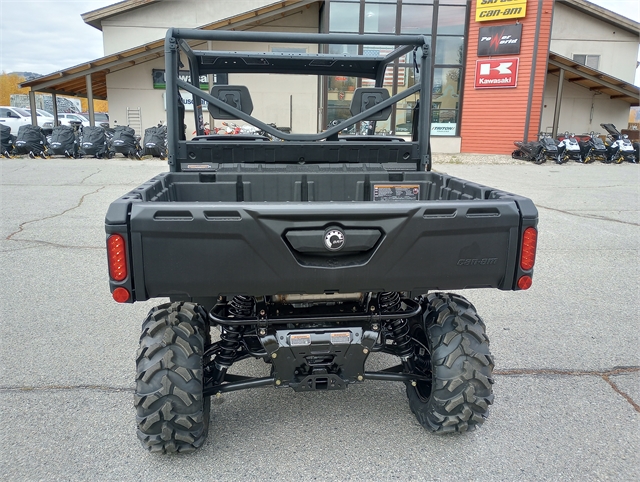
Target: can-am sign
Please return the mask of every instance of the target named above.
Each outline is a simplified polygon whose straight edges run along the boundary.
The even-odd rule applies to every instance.
[[[526,16],[526,8],[527,4],[526,0],[477,0],[476,7],[476,14],[475,18],[476,22],[480,22],[489,21],[509,19],[522,18]]]
[[[476,60],[475,83],[475,89],[488,88],[517,87],[517,77],[519,58],[501,58],[499,59]]]

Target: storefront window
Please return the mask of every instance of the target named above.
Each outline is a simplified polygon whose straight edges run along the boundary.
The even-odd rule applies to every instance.
[[[436,68],[434,71],[434,80],[432,92],[432,111],[431,115],[432,125],[431,131],[432,135],[456,135],[459,106],[459,102],[461,81],[461,69],[457,68]]]
[[[330,14],[329,27],[331,32],[352,32],[357,33],[359,30],[359,15],[360,7],[359,3],[353,3],[333,2],[332,0],[330,7]]]
[[[402,8],[401,29],[401,33],[406,34],[431,34],[432,29],[433,5],[423,5],[403,4]]]
[[[430,46],[434,20],[437,24],[437,40],[433,61],[434,65],[431,108],[432,135],[456,135],[458,131],[458,122],[460,111],[459,100],[462,83],[467,0],[440,0],[437,12],[438,18],[434,19],[434,0],[426,0],[330,0],[329,5],[329,31],[335,32],[425,35]],[[358,86],[371,87],[375,85],[375,80],[362,78],[359,85],[356,78],[333,76],[327,78],[326,108],[327,124],[350,117],[350,106],[354,91]],[[390,120],[376,122],[376,133],[411,136],[413,111],[420,97],[418,92],[395,104]],[[413,54],[409,53],[385,71],[383,86],[389,90],[390,96],[394,91],[399,93],[416,84]],[[362,54],[382,58],[394,49],[390,46],[367,45],[362,47]],[[354,45],[331,45],[328,50],[331,55],[357,55],[358,47]],[[399,33],[396,28],[398,11],[401,15]],[[354,134],[358,128],[354,126],[349,132]],[[363,29],[359,28],[363,18]]]
[[[372,3],[369,2],[365,3],[364,24],[364,33],[395,33],[396,31],[395,27],[396,5],[390,4]]]
[[[358,45],[349,45],[333,44],[329,44],[329,54],[338,55],[358,55]]]
[[[462,65],[464,48],[464,37],[458,37],[438,36],[437,41],[437,46],[435,56],[435,64]]]
[[[460,35],[464,35],[465,20],[466,14],[466,7],[448,6],[440,5],[438,12],[438,34]]]

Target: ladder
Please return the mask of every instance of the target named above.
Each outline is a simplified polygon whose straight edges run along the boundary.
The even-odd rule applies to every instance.
[[[131,108],[127,107],[126,114],[127,125],[135,130],[136,134],[143,136],[142,128],[141,109],[140,107],[136,108]]]

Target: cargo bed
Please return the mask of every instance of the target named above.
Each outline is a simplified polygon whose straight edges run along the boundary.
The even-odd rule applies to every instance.
[[[518,273],[517,260],[519,234],[527,225],[534,226],[538,216],[531,200],[436,172],[388,171],[382,166],[356,165],[273,166],[227,165],[216,172],[174,172],[162,173],[112,204],[107,217],[107,231],[127,233],[128,224],[133,265],[133,290],[136,301],[161,296],[183,299],[240,294],[255,295],[405,291],[420,293],[435,290],[489,287],[512,290]],[[327,250],[323,243],[326,231],[336,227],[344,232],[344,247],[335,253]]]

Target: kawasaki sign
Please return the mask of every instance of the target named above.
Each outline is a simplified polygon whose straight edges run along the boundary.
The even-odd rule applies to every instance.
[[[519,58],[503,58],[499,59],[476,60],[475,85],[476,89],[488,88],[517,87],[517,77]]]
[[[153,89],[166,89],[165,71],[162,69],[152,69]],[[220,84],[224,85],[228,84],[228,74],[213,74],[213,81],[214,85]],[[209,82],[207,74],[199,77],[199,87],[203,90],[209,90]],[[190,83],[191,80],[189,71],[180,71],[179,78],[184,81]]]

